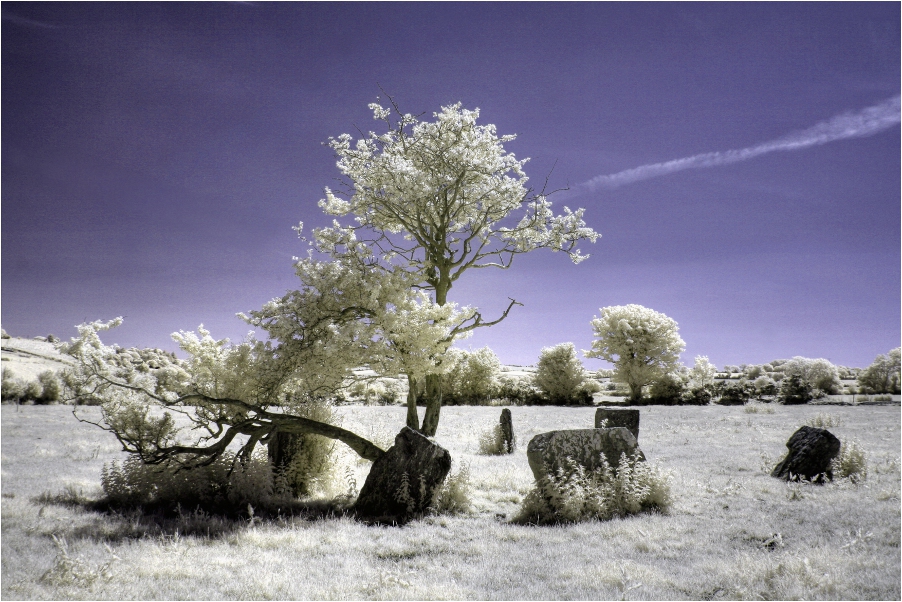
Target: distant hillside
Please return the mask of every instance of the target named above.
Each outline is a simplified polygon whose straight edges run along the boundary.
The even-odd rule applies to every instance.
[[[3,371],[10,370],[17,379],[28,381],[37,379],[38,374],[47,370],[58,372],[74,364],[73,359],[58,352],[52,343],[45,340],[12,337],[0,339],[0,359],[2,363]]]

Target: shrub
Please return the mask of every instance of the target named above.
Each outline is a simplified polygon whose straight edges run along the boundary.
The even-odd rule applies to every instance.
[[[686,389],[685,383],[679,375],[671,373],[656,380],[649,389],[649,403],[668,405],[673,405],[681,403],[682,396]]]
[[[57,374],[50,370],[41,372],[38,376],[38,380],[42,387],[42,393],[39,401],[46,403],[55,402],[59,400],[61,392],[61,382]]]
[[[857,483],[866,479],[868,474],[868,465],[867,454],[855,440],[847,440],[842,443],[839,455],[833,460],[832,470],[835,476],[842,478],[847,478],[853,482]]]
[[[437,514],[459,514],[468,512],[471,507],[471,489],[469,464],[463,464],[458,472],[449,474],[442,486],[437,490],[433,504],[433,511]]]
[[[671,504],[670,475],[655,465],[639,460],[636,456],[629,458],[623,455],[618,469],[612,469],[603,458],[600,468],[594,471],[586,471],[584,467],[569,459],[565,468],[545,477],[528,493],[514,522],[535,524],[570,523],[591,520],[605,520],[651,510],[667,510]]]
[[[24,391],[24,385],[20,380],[16,379],[12,370],[8,369],[3,369],[2,376],[2,384],[0,384],[0,397],[6,401],[17,401],[22,398]]]
[[[779,397],[784,404],[802,404],[807,403],[813,399],[813,388],[800,374],[793,374],[785,376],[781,382]]]
[[[836,367],[826,359],[813,359],[797,356],[787,362],[782,366],[785,377],[797,375],[813,390],[818,388],[827,394],[837,394],[842,387]]]
[[[310,434],[294,437],[294,449],[289,450],[290,462],[283,469],[277,470],[277,477],[283,480],[285,485],[296,495],[307,495],[327,489],[334,477],[336,440]],[[338,418],[331,403],[324,400],[311,400],[306,403],[295,405],[297,414],[305,418],[331,424],[337,424]]]
[[[510,403],[516,405],[535,405],[541,403],[542,399],[541,395],[532,384],[533,380],[531,376],[521,377],[513,376],[502,374],[498,379],[497,385],[494,393],[494,397],[506,400]]]
[[[121,462],[114,462],[104,465],[101,475],[101,483],[108,502],[111,506],[139,507],[162,510],[168,512],[178,512],[182,509],[198,509],[215,514],[242,515],[248,511],[248,504],[259,511],[274,512],[291,501],[291,496],[279,480],[274,478],[266,455],[259,452],[243,465],[231,454],[224,454],[209,465],[187,469],[177,465],[147,465],[134,455]]]
[[[717,403],[723,405],[742,405],[746,403],[751,399],[752,391],[752,387],[742,380],[741,382],[725,384],[722,388],[720,396]]]
[[[682,398],[681,403],[687,405],[709,405],[713,397],[713,386],[709,385],[690,389],[689,389],[684,392]]]
[[[488,346],[474,351],[466,351],[452,348],[448,350],[448,355],[454,362],[454,366],[443,378],[443,402],[451,405],[456,404],[473,404],[488,401],[496,391],[498,374],[500,373],[501,364],[494,352]]]
[[[770,405],[757,402],[750,402],[744,405],[744,413],[755,414],[759,413],[770,414],[774,414],[775,412],[774,408]]]
[[[585,379],[585,372],[572,343],[563,343],[556,346],[543,348],[540,355],[534,380],[535,384],[553,404],[560,405],[572,403],[585,397],[579,395],[579,388]]]
[[[762,375],[754,380],[753,385],[757,392],[758,397],[775,397],[779,392],[779,391],[776,381],[766,375]]]
[[[870,393],[889,393],[896,394],[900,393],[900,347],[892,350],[886,355],[880,354],[869,367],[858,374],[858,384],[866,391]]]
[[[822,412],[814,416],[805,423],[809,426],[820,428],[827,428],[839,426],[841,425],[841,419],[837,416],[825,413]]]
[[[510,453],[514,450],[508,448],[504,440],[502,428],[500,424],[495,424],[493,427],[484,431],[479,435],[478,450],[478,454],[483,455],[501,455]]]
[[[27,401],[36,401],[40,400],[43,393],[43,387],[38,380],[26,382],[23,387],[22,398]]]

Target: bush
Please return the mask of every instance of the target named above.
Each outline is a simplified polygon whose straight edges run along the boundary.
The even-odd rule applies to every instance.
[[[892,350],[886,355],[880,354],[869,367],[858,374],[858,384],[869,393],[885,393],[900,394],[900,347]]]
[[[866,479],[868,474],[868,465],[867,454],[855,440],[847,440],[842,443],[839,455],[833,460],[832,470],[835,476],[842,478],[847,478],[853,482],[857,483]]]
[[[449,474],[442,486],[437,491],[432,505],[434,514],[459,514],[468,512],[471,507],[471,488],[469,464],[463,464],[457,473]]]
[[[800,374],[792,374],[783,378],[781,382],[779,397],[784,404],[803,404],[807,403],[813,399],[813,388]]]
[[[15,377],[13,371],[9,369],[3,369],[2,376],[2,384],[0,384],[0,397],[5,401],[17,401],[23,397],[24,391],[24,384]]]
[[[534,380],[535,384],[545,395],[552,404],[563,405],[583,400],[585,396],[580,394],[579,388],[585,379],[585,371],[577,355],[573,343],[563,343],[556,346],[543,348],[540,355]]]
[[[775,412],[774,408],[769,404],[760,403],[760,402],[751,401],[744,406],[744,413],[755,414],[761,413],[766,414],[774,414]]]
[[[837,416],[825,413],[819,413],[806,422],[807,425],[818,428],[827,428],[836,427],[841,425],[841,419]]]
[[[452,348],[448,350],[448,354],[455,364],[453,368],[443,377],[443,402],[449,405],[460,404],[476,404],[489,401],[496,392],[498,375],[501,367],[500,361],[492,350],[488,346],[474,351],[466,351]]]
[[[837,394],[842,387],[837,368],[826,359],[813,359],[797,356],[782,365],[784,377],[798,375],[812,390],[819,389],[828,394]]]
[[[258,511],[275,512],[291,501],[291,495],[281,481],[274,479],[270,464],[265,454],[257,453],[245,464],[238,462],[233,455],[226,453],[209,465],[188,469],[175,465],[146,465],[137,456],[131,456],[121,463],[115,462],[103,465],[101,482],[108,503],[115,507],[141,507],[148,510],[158,509],[167,512],[198,509],[211,513],[233,516],[247,514],[249,505]]]
[[[22,399],[28,401],[38,401],[41,399],[43,392],[43,388],[40,382],[35,380],[36,381],[30,381],[25,383],[22,394]]]
[[[684,392],[681,403],[685,405],[706,405],[710,404],[713,398],[713,386],[702,386],[704,387],[693,388]]]
[[[671,504],[670,475],[658,467],[634,457],[630,458],[622,455],[619,468],[613,471],[604,459],[598,470],[587,472],[582,466],[571,460],[567,461],[566,468],[544,478],[528,493],[514,522],[531,524],[570,523],[591,520],[605,520],[651,510],[667,510]]]
[[[649,392],[649,403],[668,405],[676,405],[681,403],[683,395],[686,390],[686,386],[683,380],[677,375],[671,373],[664,376],[653,383]]]
[[[514,405],[536,405],[542,402],[542,397],[532,384],[533,380],[531,377],[518,377],[503,374],[499,377],[493,397],[505,400]]]
[[[41,372],[38,376],[38,380],[42,387],[42,393],[39,401],[46,403],[50,403],[59,401],[62,387],[61,382],[57,374],[50,370]]]
[[[479,435],[478,448],[478,454],[483,455],[501,455],[510,453],[504,441],[502,429],[500,424],[495,424],[493,427],[484,431]]]
[[[292,493],[299,496],[309,495],[315,492],[328,489],[334,477],[336,440],[316,435],[306,434],[293,437],[295,449],[289,450],[290,462],[282,469],[277,470],[277,476]],[[311,400],[306,403],[297,405],[297,414],[302,417],[330,424],[338,424],[338,418],[331,403],[323,400]]]
[[[764,397],[774,397],[779,393],[779,389],[775,380],[765,375],[757,377],[753,383],[759,398]]]
[[[716,403],[722,405],[743,405],[751,399],[753,388],[744,381],[736,383],[729,383],[724,385],[721,389],[720,396]]]

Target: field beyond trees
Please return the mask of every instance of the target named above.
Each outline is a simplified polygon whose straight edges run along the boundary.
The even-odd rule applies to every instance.
[[[462,515],[429,517],[402,527],[370,527],[343,516],[226,521],[185,510],[182,521],[160,521],[136,512],[103,515],[73,501],[100,498],[100,472],[104,463],[125,458],[112,435],[73,419],[70,406],[2,406],[2,598],[7,599],[572,599],[900,599],[900,410],[898,406],[841,407],[768,405],[751,411],[747,407],[642,407],[639,443],[649,459],[671,471],[673,506],[668,514],[645,514],[622,519],[548,527],[509,524],[533,483],[524,450],[531,436],[553,429],[593,427],[594,408],[512,407],[518,449],[510,456],[478,456],[479,435],[498,422],[499,407],[446,407],[436,441],[450,450],[455,463],[452,474],[469,465],[471,512]],[[785,451],[785,441],[802,424],[825,425],[843,441],[856,439],[867,454],[869,474],[859,485],[842,480],[822,486],[784,483],[767,475]],[[404,407],[339,407],[344,426],[386,444],[405,421]],[[353,474],[361,485],[370,464],[343,453],[338,474]]]

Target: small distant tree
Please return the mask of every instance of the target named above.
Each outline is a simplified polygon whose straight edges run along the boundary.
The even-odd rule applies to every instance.
[[[773,397],[777,395],[779,391],[776,381],[768,376],[762,375],[757,378],[753,383],[759,398],[766,397]]]
[[[649,397],[651,402],[664,405],[674,405],[682,403],[684,396],[687,392],[686,382],[679,373],[668,373],[654,381],[649,390]]]
[[[710,362],[707,356],[695,356],[694,365],[689,371],[688,378],[688,385],[690,389],[699,389],[713,386],[717,372],[716,366]]]
[[[42,372],[37,376],[42,388],[41,401],[48,403],[58,401],[61,394],[61,383],[57,374],[51,370],[47,370]]]
[[[638,400],[642,395],[642,387],[678,369],[680,353],[684,350],[685,344],[678,334],[677,322],[664,314],[636,304],[631,305],[606,307],[601,309],[601,316],[591,322],[596,338],[586,356],[601,358],[613,364],[616,370],[615,379],[628,385],[631,399]]]
[[[750,364],[745,366],[743,370],[747,379],[752,381],[765,374],[765,371],[761,365]]]
[[[797,356],[782,365],[784,377],[797,375],[813,390],[819,390],[827,394],[838,394],[841,390],[841,383],[837,369],[832,363],[825,359],[814,359]]]
[[[24,384],[16,378],[12,370],[4,367],[2,371],[2,391],[1,395],[3,400],[19,401],[22,397],[24,392]]]
[[[577,355],[575,347],[572,343],[563,343],[555,346],[543,348],[536,366],[535,384],[548,398],[553,404],[565,404],[574,402],[579,395],[581,386],[585,379],[585,370]]]
[[[786,404],[806,404],[814,398],[814,389],[807,380],[797,373],[793,373],[785,376],[780,383],[780,389],[779,398]]]
[[[453,348],[449,349],[447,362],[451,367],[444,377],[443,390],[448,392],[448,401],[466,404],[478,403],[488,401],[496,391],[501,365],[497,355],[487,346],[473,351],[469,351]]]
[[[900,394],[900,353],[900,348],[895,348],[885,355],[880,353],[871,365],[860,373],[857,380],[861,388],[871,393],[885,393]]]

